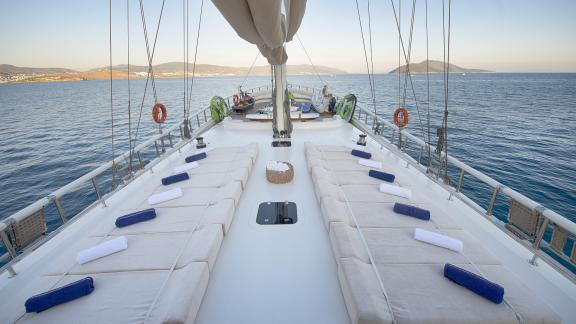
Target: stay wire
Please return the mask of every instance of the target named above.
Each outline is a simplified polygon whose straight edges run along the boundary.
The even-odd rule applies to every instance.
[[[410,62],[411,58],[413,39],[414,30],[415,14],[416,4],[416,0],[413,0],[412,6],[411,19],[409,36],[408,47],[408,52],[407,56],[408,58],[408,62]],[[410,64],[407,64],[405,70],[404,82],[403,93],[402,105],[406,107],[407,88],[408,74],[410,74]],[[426,140],[425,136],[423,140]]]
[[[367,71],[367,75],[369,79],[369,83],[371,92],[372,99],[374,107],[374,111],[376,112],[375,96],[374,91],[372,77],[370,73],[370,67],[369,65],[365,39],[363,29],[360,11],[359,7],[358,0],[355,0],[357,12],[358,20],[360,28],[363,46],[363,49],[365,58],[365,62]]]
[[[113,95],[113,83],[112,48],[112,0],[109,0],[109,66],[110,88],[110,102],[111,124],[111,143],[112,159],[113,169],[112,173],[113,181],[113,186],[115,182],[115,172],[114,168],[115,164],[114,162],[115,156],[115,151],[114,128],[114,118]]]
[[[317,77],[323,85],[327,85],[327,83],[320,75],[317,70],[315,65],[312,60],[306,48],[303,43],[299,37],[299,36],[296,32],[296,37],[298,41],[306,55],[308,59],[308,60],[312,67]]]
[[[431,136],[430,115],[430,89],[429,66],[429,41],[428,18],[428,0],[425,0],[425,19],[426,41],[426,67],[427,89],[427,130],[428,142],[427,149],[428,169],[431,165],[431,150],[430,146],[431,144],[430,140]]]
[[[425,133],[420,113],[418,102],[416,95],[415,89],[412,78],[411,73],[408,73],[408,76],[410,83],[416,109],[420,127],[422,134],[422,136],[425,140]],[[403,56],[407,66],[409,63],[408,58],[402,37],[400,32],[400,28],[399,19],[395,7],[393,0],[390,0],[394,14],[397,27],[399,34],[400,42]]]
[[[186,118],[188,118],[190,113],[191,103],[191,99],[193,91],[194,84],[197,59],[198,48],[199,44],[199,39],[201,30],[201,26],[203,13],[204,0],[201,0],[201,5],[200,9],[198,26],[197,31],[195,49],[193,65],[192,70],[192,78],[190,82],[190,89],[188,97],[188,108]]]
[[[253,60],[251,65],[244,78],[240,86],[241,87],[243,87],[245,84],[247,80],[249,75],[250,75],[253,68],[256,62],[260,55],[259,49],[256,55]]]
[[[152,79],[152,83],[155,90],[154,82],[154,78],[153,71],[151,64],[154,57],[158,34],[163,14],[165,0],[163,0],[159,18],[157,23],[156,34],[153,45],[151,57],[150,55],[149,60],[149,68],[145,84],[144,91],[140,107],[139,117],[138,119],[137,126],[134,138],[134,145],[136,144],[140,127],[142,114],[149,82],[150,79]],[[145,21],[144,16],[143,5],[142,0],[140,0],[140,10],[141,16],[143,23],[143,28],[145,36],[145,39],[147,39],[147,33]],[[155,100],[157,101],[156,91],[154,91]],[[147,52],[149,52],[149,47],[147,42],[146,46],[147,48]]]
[[[370,0],[367,0],[367,11],[368,19],[369,41],[370,57],[371,69],[372,87],[374,94],[373,92],[373,97],[374,113],[376,116],[377,112],[375,97],[376,91],[375,85],[374,70],[373,49],[372,40],[371,17],[370,4]]]

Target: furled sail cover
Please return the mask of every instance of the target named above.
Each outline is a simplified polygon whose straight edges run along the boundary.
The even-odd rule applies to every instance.
[[[291,41],[300,26],[305,10],[307,0],[212,0],[215,5],[234,29],[240,37],[253,44],[257,45],[262,55],[266,57],[270,65],[280,65],[286,63],[288,58],[283,43]],[[281,9],[283,1],[285,6],[286,17],[282,14]]]

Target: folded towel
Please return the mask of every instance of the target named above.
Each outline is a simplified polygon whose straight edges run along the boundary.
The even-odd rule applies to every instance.
[[[271,171],[275,171],[284,172],[289,170],[289,166],[286,163],[278,161],[268,161],[267,164],[266,169]]]
[[[198,162],[192,162],[188,163],[177,166],[173,169],[174,173],[181,173],[191,169],[199,167],[199,166]]]
[[[361,166],[362,165],[373,168],[382,169],[382,162],[378,161],[371,160],[365,159],[359,159],[358,162]]]
[[[203,153],[201,153],[193,155],[186,157],[185,162],[189,163],[195,161],[197,161],[203,159],[207,157],[207,155],[204,151]]]
[[[188,173],[184,172],[178,174],[167,177],[166,177],[161,180],[162,184],[166,186],[171,184],[187,180],[189,179],[189,177]]]
[[[367,159],[371,159],[372,156],[371,153],[359,150],[353,149],[351,152],[352,155],[362,158]]]
[[[77,254],[76,258],[77,264],[84,264],[102,257],[107,256],[120,251],[127,249],[127,240],[125,236],[121,236],[116,238],[99,244],[90,248],[81,251]]]
[[[450,280],[497,304],[502,303],[504,295],[504,289],[503,287],[480,276],[451,264],[445,264],[444,271],[444,276]]]
[[[430,218],[430,211],[413,206],[405,204],[397,203],[395,203],[394,208],[393,207],[394,212],[408,216],[414,217],[423,220],[429,220]]]
[[[89,294],[94,290],[93,277],[87,277],[82,279],[61,287],[33,296],[26,300],[25,304],[26,312],[29,313],[34,312],[38,313],[53,307],[67,302]]]
[[[395,175],[379,171],[374,170],[370,170],[369,172],[369,176],[385,181],[393,183],[395,179]]]
[[[380,192],[397,196],[402,197],[407,199],[411,199],[411,190],[407,188],[403,188],[398,186],[384,183],[381,183],[379,188]]]
[[[462,252],[463,248],[463,244],[460,240],[444,235],[429,231],[423,230],[424,229],[415,228],[414,238],[417,240],[434,245],[455,251],[456,252]]]
[[[131,225],[137,223],[146,221],[152,219],[156,217],[156,213],[154,208],[150,208],[145,210],[139,211],[122,216],[117,218],[115,224],[119,228]]]
[[[182,194],[182,189],[179,187],[173,189],[156,194],[152,195],[148,198],[148,204],[153,205],[158,204],[164,202],[182,197],[183,193]]]

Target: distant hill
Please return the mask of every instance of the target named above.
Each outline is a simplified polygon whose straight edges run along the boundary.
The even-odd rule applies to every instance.
[[[461,67],[453,64],[449,64],[448,72],[453,73],[482,73],[491,72],[493,71],[478,69],[470,69]],[[428,61],[429,73],[444,73],[444,63],[440,61],[430,60]],[[413,63],[409,64],[409,69],[411,73],[427,73],[427,62],[426,60],[419,63]],[[389,72],[390,74],[405,73],[406,71],[406,64]]]
[[[13,74],[46,74],[69,73],[77,73],[77,71],[69,69],[63,68],[39,68],[23,67],[19,67],[7,64],[0,64],[0,73]]]
[[[62,68],[41,68],[19,67],[2,63],[0,66],[0,83],[17,82],[43,82],[66,81],[93,80],[99,80],[108,79],[110,75],[109,67],[102,67],[83,72]],[[196,64],[196,76],[200,77],[211,76],[243,76],[247,74],[250,69],[247,67],[239,67],[223,66],[204,64]],[[155,65],[154,69],[155,76],[159,78],[172,77],[182,77],[184,74],[184,63],[180,62],[171,62]],[[292,75],[310,75],[315,74],[314,68],[310,65],[287,65],[288,73]],[[128,65],[117,65],[112,67],[112,79],[124,79],[128,78]],[[130,78],[141,78],[146,76],[148,70],[148,66],[142,66],[130,65]],[[345,74],[346,72],[338,69],[322,66],[316,66],[316,71],[320,74],[326,74],[330,75],[339,74]],[[256,66],[250,71],[250,75],[269,75],[271,67],[267,66]],[[189,73],[192,73],[193,64],[189,64]]]
[[[201,75],[244,75],[249,71],[249,67],[238,67],[224,66],[205,64],[196,64],[196,74]],[[155,73],[162,74],[184,74],[184,62],[170,62],[156,65],[153,68]],[[293,75],[298,74],[314,74],[314,68],[310,65],[287,65],[288,73]],[[346,74],[346,72],[335,68],[320,66],[316,66],[316,69],[319,74]],[[254,66],[249,74],[253,75],[268,75],[270,72],[270,65],[264,66]],[[144,66],[130,65],[130,73],[144,73],[148,71],[148,66]],[[113,66],[113,70],[127,72],[128,66],[126,64]],[[108,70],[108,66],[91,70],[88,72]],[[188,67],[189,73],[192,73],[193,64],[189,63]]]

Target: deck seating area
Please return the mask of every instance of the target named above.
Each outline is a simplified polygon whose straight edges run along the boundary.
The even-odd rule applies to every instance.
[[[383,161],[382,171],[396,175],[395,184],[412,190],[412,198],[408,199],[386,194],[379,191],[380,180],[368,176],[369,168],[358,163],[358,157],[351,155],[351,148],[343,146],[317,145],[305,143],[306,159],[338,266],[338,275],[351,323],[480,323],[559,323],[560,319],[547,305],[523,284],[479,241],[460,226],[457,220],[458,214],[446,207],[441,207],[425,189],[412,186],[407,172],[397,172],[398,164],[387,161],[383,155],[372,151],[373,160]],[[450,281],[442,275],[445,263],[451,263],[459,267],[481,275],[505,288],[505,303],[495,304]],[[452,237],[463,241],[464,251],[459,253],[415,240],[414,231],[417,227]],[[395,202],[413,205],[430,211],[431,219],[427,221],[394,213],[393,208]],[[361,237],[360,231],[376,264],[372,264]],[[383,282],[381,289],[375,268]]]
[[[22,316],[18,319],[4,319],[0,321],[35,323],[92,322],[110,323],[129,322],[142,322],[147,318],[150,323],[193,323],[200,306],[222,243],[233,219],[236,207],[258,155],[258,144],[251,144],[241,147],[230,147],[207,150],[207,158],[198,161],[199,167],[187,171],[190,179],[165,186],[161,185],[161,178],[173,174],[173,167],[184,163],[184,159],[175,159],[166,167],[160,168],[137,195],[138,199],[131,200],[96,222],[80,239],[67,246],[59,246],[59,255],[37,269],[38,275],[26,285],[25,292],[15,297],[13,304],[22,307]],[[24,313],[24,302],[26,298],[75,281],[88,276],[93,277],[95,289],[91,294],[39,313]],[[128,249],[81,265],[75,263],[77,252],[122,235],[128,239]],[[116,217],[147,208],[155,208],[157,215],[155,219],[119,228],[115,226]],[[146,200],[148,195],[180,187],[183,193],[182,197],[152,206]]]

